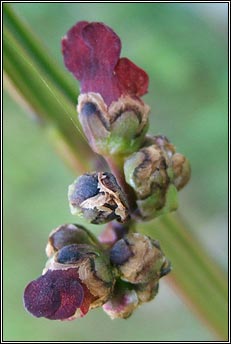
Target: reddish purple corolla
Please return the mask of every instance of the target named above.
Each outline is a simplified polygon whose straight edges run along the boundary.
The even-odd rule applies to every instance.
[[[66,66],[80,82],[81,86],[81,93],[95,92],[100,94],[103,98],[108,107],[112,102],[117,100],[122,96],[130,96],[136,98],[141,96],[147,93],[149,79],[145,71],[140,68],[126,58],[120,58],[121,46],[121,42],[119,38],[112,29],[102,23],[89,23],[86,21],[81,21],[72,27],[62,41],[62,50],[64,57],[64,61]]]
[[[90,305],[94,299],[94,297],[83,282],[79,278],[77,269],[71,268],[64,270],[49,270],[43,275],[28,284],[24,293],[24,303],[25,307],[30,313],[36,317],[44,317],[51,320],[71,320],[77,317],[83,316],[88,312]]]

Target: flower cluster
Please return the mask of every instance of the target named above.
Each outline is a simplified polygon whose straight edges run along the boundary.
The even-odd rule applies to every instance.
[[[46,249],[46,253],[49,258],[42,275],[37,279],[28,284],[24,293],[24,302],[26,309],[36,317],[44,317],[53,320],[72,320],[78,317],[82,317],[91,309],[102,305],[108,299],[113,287],[113,278],[112,271],[109,266],[109,262],[105,254],[103,255],[97,243],[97,239],[83,227],[71,224],[67,224],[59,227],[51,232]]]
[[[81,88],[77,109],[83,130],[93,151],[103,156],[111,171],[98,171],[86,173],[80,176],[69,186],[68,197],[71,213],[81,217],[93,224],[107,224],[98,239],[87,229],[79,225],[68,224],[60,226],[51,232],[46,249],[48,260],[41,276],[27,285],[24,295],[24,306],[34,316],[57,320],[70,320],[83,316],[91,309],[102,306],[103,310],[113,319],[129,317],[138,306],[153,299],[157,295],[160,279],[171,271],[171,264],[165,256],[158,241],[137,232],[135,228],[136,221],[145,221],[177,209],[177,192],[186,185],[190,177],[190,166],[188,160],[181,154],[176,152],[175,148],[164,135],[152,136],[147,135],[150,108],[139,98],[147,92],[149,79],[146,72],[126,58],[120,58],[121,43],[119,37],[108,27],[101,23],[89,23],[83,20],[72,27],[62,41],[62,50],[66,67],[79,80]]]
[[[127,318],[139,304],[151,300],[157,292],[159,278],[163,276],[170,267],[158,243],[147,237],[137,233],[128,235],[119,240],[109,250],[105,250],[95,236],[82,226],[71,224],[66,224],[60,226],[52,231],[49,237],[46,252],[49,258],[41,276],[27,285],[24,294],[24,306],[34,317],[44,317],[51,320],[73,320],[83,316],[91,309],[102,306],[111,318],[121,317]]]

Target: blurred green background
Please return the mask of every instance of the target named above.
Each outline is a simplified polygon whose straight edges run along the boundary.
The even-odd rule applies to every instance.
[[[180,195],[180,212],[213,258],[226,270],[227,266],[227,156],[228,142],[227,95],[227,26],[228,4],[216,3],[205,4],[187,3],[144,3],[110,3],[13,3],[12,7],[37,35],[47,48],[47,52],[64,69],[60,48],[60,39],[75,22],[82,20],[101,21],[112,27],[122,40],[122,56],[126,56],[148,72],[150,79],[149,94],[145,96],[145,100],[152,108],[150,132],[166,134],[179,150],[190,159],[192,167],[192,181]],[[124,341],[128,340],[171,341],[183,341],[214,340],[214,334],[195,317],[177,294],[168,285],[167,281],[161,280],[160,292],[155,300],[139,308],[130,319],[111,321],[100,308],[91,312],[85,318],[72,322],[59,322],[33,318],[23,309],[22,298],[24,286],[40,274],[46,259],[44,249],[50,230],[63,223],[76,222],[70,214],[67,201],[67,187],[73,180],[75,176],[56,154],[50,142],[48,133],[40,128],[32,114],[28,118],[28,112],[22,108],[5,91],[4,96],[4,192],[3,196],[4,204],[4,341],[70,341]],[[67,72],[75,88],[79,86]],[[100,228],[92,226],[97,233]]]

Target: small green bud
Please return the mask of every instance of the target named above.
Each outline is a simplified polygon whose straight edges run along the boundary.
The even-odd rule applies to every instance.
[[[132,233],[121,239],[111,248],[110,254],[110,259],[113,264],[117,267],[121,279],[127,282],[134,284],[144,284],[154,280],[157,281],[161,277],[163,269],[166,265],[167,260],[164,255],[160,247],[159,242],[139,233]]]
[[[97,173],[93,173],[85,174],[76,179],[74,183],[69,186],[68,196],[71,212],[74,215],[81,215],[90,222],[96,224],[105,223],[115,219],[121,222],[127,221],[129,217],[127,202],[124,194],[122,190],[119,186],[114,176],[108,172],[99,172]]]
[[[91,147],[96,153],[103,155],[122,155],[129,154],[137,150],[143,142],[145,134],[148,128],[148,116],[150,108],[140,100],[125,96],[120,97],[117,101],[112,102],[108,108],[101,95],[97,93],[90,92],[79,95],[77,110],[79,114],[79,119]]]

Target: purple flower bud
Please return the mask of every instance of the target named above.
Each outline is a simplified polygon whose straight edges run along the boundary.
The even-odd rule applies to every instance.
[[[51,257],[52,255],[63,247],[72,244],[81,244],[98,245],[98,243],[97,239],[92,233],[82,226],[81,225],[69,224],[64,224],[54,229],[50,234],[48,239],[48,243],[46,249],[46,253],[48,257]]]

